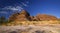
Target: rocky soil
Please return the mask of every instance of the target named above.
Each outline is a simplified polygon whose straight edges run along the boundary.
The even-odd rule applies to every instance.
[[[0,26],[0,33],[60,33],[60,24],[56,24],[54,25],[43,25],[37,26],[33,25],[25,26]]]

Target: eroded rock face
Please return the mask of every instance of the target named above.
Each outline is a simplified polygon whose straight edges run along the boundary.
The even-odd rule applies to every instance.
[[[57,20],[60,21],[60,18]]]
[[[17,19],[17,17],[19,14],[20,13],[15,13],[9,17],[9,21],[13,21]]]
[[[39,21],[39,19],[35,16],[30,16],[31,21]]]
[[[31,19],[29,18],[30,14],[25,10],[23,10],[19,13],[16,13],[12,15],[9,19],[10,20],[21,21],[29,21]]]
[[[19,15],[18,15],[16,20],[25,21],[31,20],[29,18],[30,15],[27,11],[23,10],[22,10]]]
[[[25,10],[22,10],[20,13],[20,15],[25,15],[27,17],[31,15]]]
[[[52,20],[56,20],[58,19],[54,16],[43,14],[38,14],[35,16],[30,16],[30,15],[26,10],[22,10],[20,13],[16,13],[12,15],[9,19],[11,20],[18,21],[41,21],[48,20],[46,21]]]
[[[54,16],[43,14],[38,14],[36,17],[40,20],[44,21],[42,20],[49,20],[47,21],[52,20],[56,20],[58,19]]]

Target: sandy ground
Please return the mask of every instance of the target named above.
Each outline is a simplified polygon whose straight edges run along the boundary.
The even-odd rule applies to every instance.
[[[33,25],[25,26],[0,26],[0,33],[60,33],[60,24],[56,24],[54,25],[41,25],[37,26]]]

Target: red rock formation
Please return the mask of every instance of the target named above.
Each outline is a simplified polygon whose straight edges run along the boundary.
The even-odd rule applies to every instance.
[[[60,21],[60,18],[57,20]]]
[[[24,21],[29,20],[29,16],[30,16],[28,12],[26,10],[22,10],[17,17],[16,21],[17,20]]]
[[[30,16],[31,21],[39,21],[39,19],[35,16]]]
[[[11,21],[14,20],[21,21],[25,21],[29,20],[29,16],[30,16],[28,12],[26,10],[22,10],[20,13],[16,13],[11,16],[10,16],[9,20]]]
[[[41,21],[46,20],[56,20],[58,19],[54,16],[43,14],[39,14],[36,16],[39,20],[43,20]]]
[[[52,20],[56,20],[58,19],[54,16],[43,14],[39,14],[35,16],[30,16],[30,15],[26,10],[22,10],[20,13],[16,13],[11,16],[10,16],[9,20],[12,21],[41,21],[48,20],[46,21]]]
[[[20,13],[15,13],[9,17],[9,21],[13,21],[17,19],[17,17],[19,14]]]

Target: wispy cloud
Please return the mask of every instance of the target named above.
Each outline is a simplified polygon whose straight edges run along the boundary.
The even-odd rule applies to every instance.
[[[5,11],[0,11],[1,14],[7,14],[7,12]]]
[[[23,8],[19,6],[13,7],[15,6],[8,6],[1,9],[4,10],[8,10],[17,11],[21,11]]]
[[[19,12],[25,8],[23,8],[24,6],[27,7],[29,2],[27,0],[24,4],[24,2],[21,2],[21,4],[18,3],[17,2],[15,6],[6,6],[0,9],[0,11],[3,11],[1,12],[0,13],[4,13],[7,14],[7,11],[16,12],[16,11]],[[5,13],[5,11],[6,11],[6,12]]]
[[[29,1],[26,1],[27,4],[29,4]]]
[[[27,7],[29,5],[25,4],[29,2],[23,3],[25,2],[21,2],[23,6]]]

